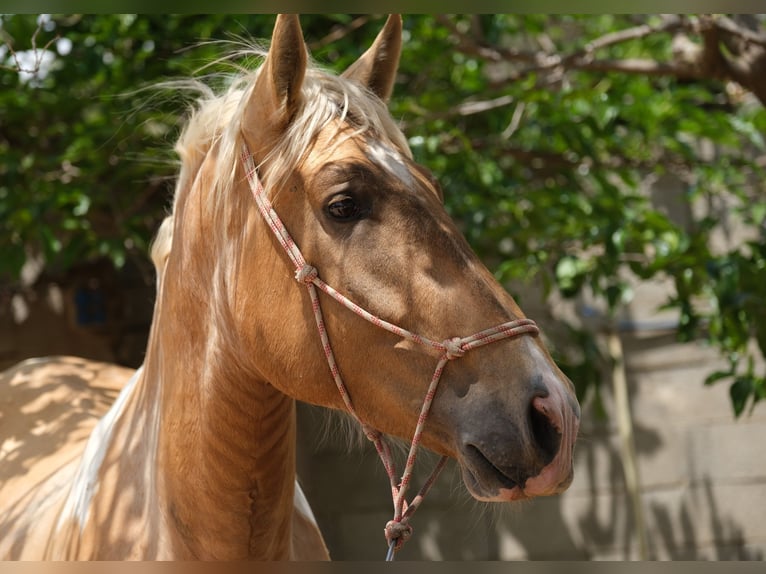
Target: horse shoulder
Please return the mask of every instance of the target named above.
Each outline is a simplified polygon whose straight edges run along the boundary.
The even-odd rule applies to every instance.
[[[130,377],[132,370],[108,364],[71,357],[52,357],[25,361],[0,374],[0,558],[43,558],[60,511],[88,439],[97,422],[109,409],[120,389]]]

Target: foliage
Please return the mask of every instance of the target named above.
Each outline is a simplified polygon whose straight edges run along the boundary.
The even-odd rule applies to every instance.
[[[651,16],[486,15],[469,17],[407,16],[400,74],[392,104],[393,115],[401,119],[417,159],[439,174],[449,209],[475,248],[503,281],[539,280],[548,293],[574,298],[587,291],[602,301],[612,315],[631,299],[635,282],[668,277],[676,288],[667,305],[679,310],[681,338],[705,337],[729,359],[729,369],[709,375],[707,383],[730,379],[732,403],[737,415],[766,396],[764,373],[755,366],[766,350],[766,201],[759,187],[764,175],[766,114],[760,102],[718,72],[691,72],[687,61],[668,71],[682,39],[706,34],[702,20],[666,20]],[[145,257],[148,243],[165,211],[175,170],[171,150],[184,107],[177,95],[140,89],[165,78],[188,75],[221,55],[224,46],[200,40],[245,37],[267,38],[274,17],[255,15],[101,15],[50,17],[36,36],[38,21],[32,16],[2,16],[2,36],[17,54],[58,37],[48,48],[53,56],[34,78],[20,73],[7,47],[0,75],[0,110],[0,277],[15,278],[29,254],[43,254],[49,269],[65,270],[78,261],[107,256],[119,267],[127,257]],[[377,31],[367,17],[313,15],[301,18],[315,60],[340,71],[356,58]],[[685,187],[677,201],[684,218],[647,195],[643,181],[673,173]],[[598,352],[591,339],[573,326],[571,340],[583,350],[581,359],[568,361],[574,380],[593,380]],[[744,230],[746,241],[722,242],[718,239],[733,221]],[[619,63],[641,61],[656,65],[644,74]]]

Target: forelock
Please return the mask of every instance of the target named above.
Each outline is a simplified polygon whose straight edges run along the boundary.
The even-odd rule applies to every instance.
[[[337,131],[333,144],[337,145],[346,138],[366,134],[391,146],[408,159],[411,154],[405,138],[380,99],[358,83],[323,70],[313,62],[309,62],[302,88],[301,103],[288,128],[273,144],[272,148],[258,167],[267,188],[283,184],[305,158],[319,134],[334,124]],[[207,153],[217,144],[218,148],[208,199],[215,203],[224,201],[236,184],[237,167],[242,141],[242,120],[252,87],[262,67],[253,71],[239,73],[226,79],[229,87],[217,94],[204,83],[195,81],[183,82],[198,93],[185,127],[175,147],[181,161],[181,168],[176,189],[176,197],[191,185]],[[262,58],[265,52],[256,48],[251,54]],[[350,126],[351,130],[343,130],[344,136],[339,135],[344,126]]]

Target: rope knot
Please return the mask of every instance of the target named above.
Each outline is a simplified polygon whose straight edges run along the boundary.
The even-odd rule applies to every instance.
[[[301,268],[296,271],[295,275],[295,279],[299,282],[307,284],[313,283],[314,280],[318,277],[318,273],[317,269],[309,264],[304,264]]]
[[[381,438],[382,434],[381,432],[367,425],[368,424],[361,423],[361,427],[363,432],[368,440],[369,440],[373,443]]]
[[[413,530],[411,526],[403,520],[401,521],[390,520],[386,525],[384,531],[387,542],[390,547],[393,542],[395,545],[395,550],[397,550],[412,536]]]
[[[448,360],[452,360],[464,356],[466,351],[462,346],[461,339],[456,337],[445,340],[442,344],[445,349],[445,355]]]

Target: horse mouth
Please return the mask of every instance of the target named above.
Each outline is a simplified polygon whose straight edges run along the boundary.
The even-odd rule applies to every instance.
[[[524,492],[523,487],[529,475],[517,467],[512,466],[500,467],[496,465],[477,447],[473,445],[466,445],[460,463],[463,480],[471,495],[478,500],[488,502],[497,502],[502,501],[507,502],[524,499],[528,497]]]

